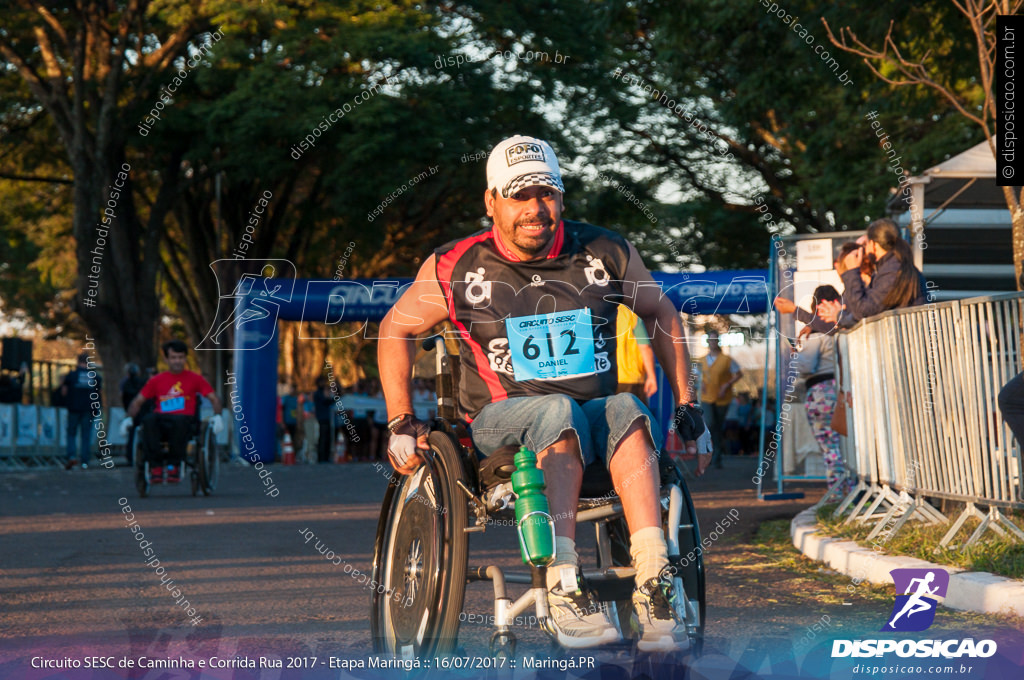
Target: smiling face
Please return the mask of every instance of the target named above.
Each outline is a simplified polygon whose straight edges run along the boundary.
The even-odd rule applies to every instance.
[[[551,244],[560,222],[563,206],[561,192],[549,186],[538,185],[524,188],[506,199],[489,191],[485,192],[485,202],[487,213],[494,221],[494,228],[507,248],[522,260],[536,259],[545,255]]]

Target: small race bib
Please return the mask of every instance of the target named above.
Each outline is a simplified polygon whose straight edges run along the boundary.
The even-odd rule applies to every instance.
[[[591,374],[595,373],[595,351],[590,309],[583,308],[569,311],[506,319],[505,323],[515,380],[553,380]]]
[[[174,413],[184,411],[185,407],[185,396],[177,396],[173,397],[163,398],[160,403],[160,412],[165,414],[170,413]]]

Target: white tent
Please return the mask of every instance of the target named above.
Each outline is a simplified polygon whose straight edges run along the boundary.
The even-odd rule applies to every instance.
[[[926,170],[920,175],[909,178],[910,196],[900,191],[889,202],[890,213],[901,213],[911,209],[911,232],[916,235],[930,220],[928,212],[934,214],[947,208],[968,209],[983,209],[1000,208],[1006,211],[1006,204],[1001,188],[996,186],[996,160],[988,142],[983,142],[955,156]]]
[[[982,142],[977,145],[965,151],[950,159],[930,168],[923,173],[921,177],[911,179],[927,182],[926,178],[996,178],[996,163],[989,142]],[[994,136],[991,143],[995,143]]]
[[[996,160],[988,142],[983,142],[949,159],[929,168],[917,176],[909,178],[910,192],[899,192],[889,200],[889,214],[910,213],[897,221],[910,227],[911,240],[915,247],[915,262],[927,275],[947,278],[947,285],[942,287],[965,290],[946,290],[945,298],[999,291],[1013,282],[1012,261],[1009,257],[1011,223],[1002,189],[996,185]],[[921,243],[934,247],[925,258]],[[958,280],[973,279],[972,284],[962,286],[954,283]],[[949,252],[954,243],[959,252],[951,256]]]

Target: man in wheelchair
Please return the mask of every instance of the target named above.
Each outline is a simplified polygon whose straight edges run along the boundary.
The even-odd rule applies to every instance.
[[[690,454],[697,453],[697,439],[709,450],[702,413],[694,401],[681,325],[674,306],[661,292],[633,246],[616,233],[584,223],[561,219],[563,188],[558,163],[549,144],[537,139],[517,135],[498,144],[489,156],[484,202],[494,227],[440,247],[423,264],[415,279],[380,326],[379,361],[389,417],[389,455],[398,473],[410,474],[422,464],[429,427],[412,415],[411,378],[415,337],[448,319],[454,324],[460,348],[459,410],[469,424],[474,445],[484,457],[510,445],[522,445],[537,453],[538,465],[544,472],[556,537],[555,560],[547,569],[548,604],[558,641],[567,648],[590,647],[616,641],[620,637],[605,608],[595,602],[582,579],[575,543],[576,513],[584,466],[596,460],[604,461],[622,503],[630,535],[630,553],[636,572],[633,603],[641,651],[671,651],[685,646],[688,633],[678,617],[669,565],[666,540],[660,523],[658,457],[661,436],[648,409],[631,393],[616,394],[616,335],[617,304],[623,303],[643,319],[678,406],[673,421]],[[703,473],[711,459],[706,449],[698,457],[698,475]]]
[[[122,431],[127,432],[143,404],[150,399],[155,400],[155,408],[142,419],[141,450],[151,465],[157,465],[161,456],[161,442],[168,441],[169,453],[166,464],[176,466],[168,476],[167,482],[180,482],[180,465],[185,457],[189,440],[196,434],[193,430],[198,420],[198,407],[196,395],[201,395],[210,400],[215,413],[209,424],[216,435],[223,430],[224,424],[221,416],[222,404],[211,386],[202,375],[185,369],[187,346],[182,340],[172,340],[162,344],[162,350],[169,369],[150,378],[129,405],[128,416],[122,424]],[[153,467],[153,475],[157,478],[157,469]]]

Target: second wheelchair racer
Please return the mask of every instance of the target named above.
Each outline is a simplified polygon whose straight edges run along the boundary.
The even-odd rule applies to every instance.
[[[687,631],[677,615],[677,598],[686,597],[672,588],[667,548],[660,520],[658,466],[649,463],[657,457],[661,436],[648,409],[631,393],[616,394],[616,307],[621,301],[645,321],[655,352],[669,380],[677,407],[673,421],[690,454],[697,453],[697,438],[708,449],[705,422],[690,390],[688,356],[677,311],[653,280],[635,248],[618,234],[592,225],[561,219],[564,191],[557,159],[548,142],[519,135],[500,142],[489,155],[484,203],[494,227],[440,247],[423,264],[415,280],[381,323],[378,352],[390,426],[389,455],[398,472],[409,475],[424,461],[418,451],[427,449],[428,426],[413,417],[411,382],[415,337],[449,318],[457,328],[462,366],[458,408],[470,423],[474,444],[484,456],[505,445],[523,445],[534,451],[545,474],[551,513],[555,519],[556,557],[547,570],[548,603],[559,643],[570,648],[591,647],[619,640],[606,608],[593,600],[581,577],[575,545],[575,517],[584,466],[600,457],[605,463],[624,507],[636,580],[633,602],[641,651],[673,651],[687,646]],[[698,457],[698,475],[707,468],[711,453],[704,449]]]
[[[150,378],[128,406],[128,416],[120,427],[124,434],[131,428],[134,418],[147,400],[155,400],[154,409],[143,418],[142,425],[141,444],[143,453],[151,465],[156,465],[160,450],[160,443],[164,440],[169,443],[170,455],[168,462],[176,465],[175,473],[180,473],[180,462],[184,460],[198,406],[197,394],[210,400],[215,416],[209,421],[215,435],[223,431],[222,404],[211,386],[202,375],[185,369],[188,346],[180,340],[170,340],[161,347],[169,369]],[[171,482],[180,480],[171,477]]]

